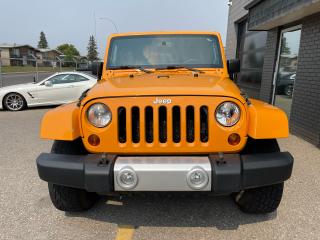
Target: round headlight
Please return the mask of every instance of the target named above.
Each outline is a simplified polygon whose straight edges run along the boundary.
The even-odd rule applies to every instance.
[[[231,102],[224,102],[217,107],[215,114],[216,119],[222,126],[229,127],[234,125],[239,121],[240,117],[240,108],[235,103]]]
[[[112,117],[112,115],[110,109],[104,104],[100,103],[96,103],[89,107],[89,108],[87,111],[87,118],[90,123],[94,126],[100,128],[106,127],[111,121]]]

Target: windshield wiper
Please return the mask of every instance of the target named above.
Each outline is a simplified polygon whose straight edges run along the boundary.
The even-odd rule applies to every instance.
[[[115,67],[110,69],[116,70],[117,69],[137,69],[146,73],[152,73],[152,71],[146,69],[140,66],[122,65],[124,66]]]
[[[156,68],[156,70],[161,70],[170,69],[168,70],[173,69],[186,69],[190,71],[201,73],[202,73],[204,72],[200,70],[195,68],[191,68],[186,66],[181,66],[177,65],[179,66],[171,65],[169,65],[163,68]]]

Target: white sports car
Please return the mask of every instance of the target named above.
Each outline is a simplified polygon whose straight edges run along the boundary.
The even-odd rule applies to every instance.
[[[28,107],[54,105],[58,105],[74,101],[78,99],[84,91],[90,89],[97,81],[96,77],[80,72],[63,72],[54,74],[38,83],[31,83],[15,85],[0,88],[0,109],[4,109],[12,111],[18,111]]]

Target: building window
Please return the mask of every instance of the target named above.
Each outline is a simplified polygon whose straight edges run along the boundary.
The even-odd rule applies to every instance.
[[[267,36],[267,31],[247,31],[247,19],[238,23],[237,48],[237,52],[236,54],[237,58],[241,60],[241,70],[239,74],[237,74],[236,81],[240,88],[244,90],[250,97],[258,98],[260,91],[262,74],[264,57],[265,48]]]
[[[20,49],[16,48],[12,48],[14,49],[11,49],[11,57],[15,58],[19,58],[20,56]]]

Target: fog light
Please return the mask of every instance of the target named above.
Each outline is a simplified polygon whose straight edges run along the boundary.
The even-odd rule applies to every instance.
[[[199,167],[196,167],[189,171],[189,172],[187,175],[187,182],[190,188],[197,190],[203,189],[208,183],[209,179],[207,173],[203,169]]]
[[[137,184],[138,182],[138,177],[133,169],[127,167],[125,168],[124,168],[118,173],[117,180],[119,186],[124,189],[127,190],[133,189]]]
[[[88,141],[90,145],[94,146],[98,146],[100,143],[100,139],[97,135],[93,134],[89,136]]]
[[[228,139],[228,143],[231,145],[238,145],[240,143],[240,139],[241,139],[239,135],[235,133],[231,133],[233,134],[229,135]]]

